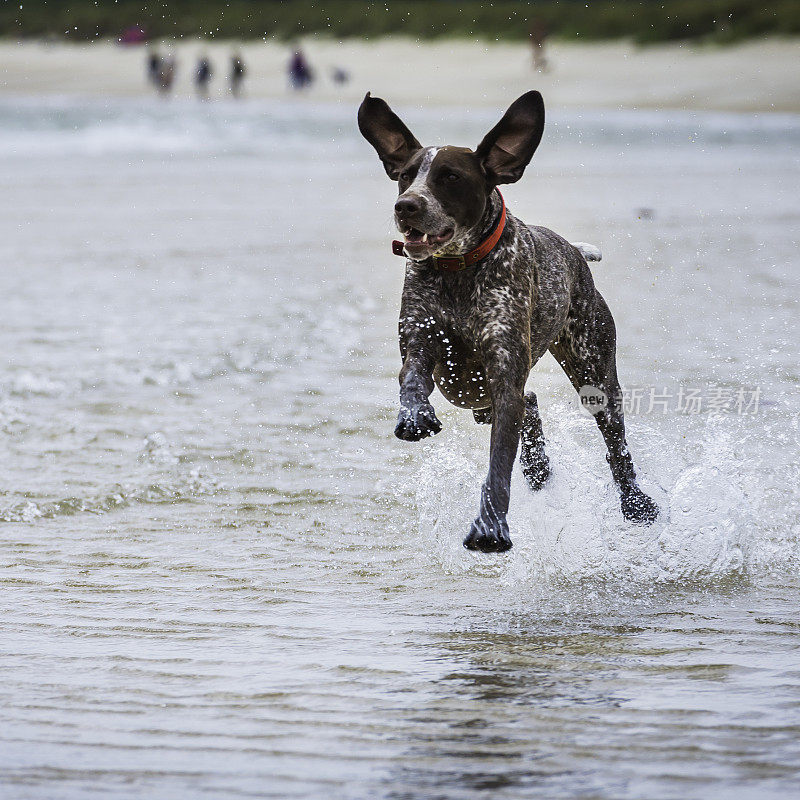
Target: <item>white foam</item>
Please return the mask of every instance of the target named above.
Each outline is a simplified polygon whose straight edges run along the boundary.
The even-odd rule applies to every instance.
[[[800,562],[800,495],[797,468],[787,456],[775,459],[774,452],[787,453],[799,443],[796,429],[775,422],[770,429],[775,441],[764,440],[750,418],[716,417],[678,418],[666,434],[639,421],[629,424],[629,436],[642,488],[656,499],[663,511],[656,523],[648,527],[626,523],[620,513],[618,496],[605,463],[602,441],[591,420],[580,416],[570,407],[561,405],[544,421],[553,475],[540,492],[530,492],[518,466],[514,469],[509,523],[515,547],[503,557],[465,552],[460,543],[477,511],[480,488],[488,461],[488,438],[466,421],[447,439],[432,440],[416,481],[420,533],[428,549],[436,554],[445,570],[495,576],[505,585],[552,591],[558,584],[589,580],[616,583],[622,591],[675,582],[707,583],[797,567]],[[686,435],[698,443],[687,453],[681,452]]]

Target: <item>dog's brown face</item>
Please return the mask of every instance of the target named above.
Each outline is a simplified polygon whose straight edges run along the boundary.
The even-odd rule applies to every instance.
[[[521,177],[541,139],[544,123],[544,105],[539,92],[529,92],[517,100],[475,150],[452,146],[423,148],[409,130],[382,99],[366,96],[359,110],[358,119],[360,131],[376,150],[390,178],[398,181],[400,194],[395,205],[395,221],[405,240],[405,252],[414,260],[423,260],[434,254],[447,255],[461,253],[470,241],[470,235],[483,219],[491,193],[498,184],[515,182]]]
[[[451,252],[451,246],[459,244],[482,219],[492,187],[488,182],[477,157],[470,149],[453,147],[419,149],[403,167],[398,178],[400,196],[395,205],[395,221],[405,240],[405,249],[414,259],[425,258],[436,252]]]

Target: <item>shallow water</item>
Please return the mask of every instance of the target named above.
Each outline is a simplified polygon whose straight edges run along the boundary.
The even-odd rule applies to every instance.
[[[617,319],[621,381],[644,401],[629,419],[629,439],[644,487],[658,497],[665,514],[651,529],[622,522],[597,432],[549,355],[533,372],[555,475],[535,496],[515,473],[510,521],[515,547],[507,556],[471,555],[459,544],[474,513],[487,459],[488,430],[434,397],[445,431],[429,442],[410,446],[391,437],[396,407],[396,326],[403,262],[390,255],[392,186],[355,130],[352,108],[284,103],[215,104],[101,103],[54,98],[0,102],[2,299],[0,566],[0,794],[4,798],[164,797],[391,798],[785,798],[800,791],[800,517],[797,233],[800,119],[791,117],[615,113],[555,114],[527,177],[504,193],[516,215],[602,247],[605,259],[592,270]],[[405,117],[422,141],[475,144],[496,115],[406,110]],[[758,387],[758,412],[736,413],[735,393]],[[699,414],[678,410],[678,393],[690,388],[705,398]],[[732,401],[725,412],[710,407],[714,392]]]

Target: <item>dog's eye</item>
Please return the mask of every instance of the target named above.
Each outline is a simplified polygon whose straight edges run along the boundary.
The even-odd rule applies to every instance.
[[[406,182],[410,179],[409,173],[407,172],[402,172],[399,177],[399,180]]]
[[[448,173],[446,176],[446,180],[449,182],[455,182],[459,180],[460,180],[460,176],[454,173]]]

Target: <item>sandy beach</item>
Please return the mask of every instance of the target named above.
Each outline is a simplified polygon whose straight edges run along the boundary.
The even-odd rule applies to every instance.
[[[356,102],[367,89],[407,105],[496,105],[532,87],[542,90],[552,108],[655,108],[760,112],[800,112],[800,87],[795,66],[800,62],[800,40],[755,41],[725,48],[687,44],[673,44],[642,48],[627,42],[584,44],[552,43],[548,48],[549,72],[533,71],[529,48],[519,44],[490,44],[460,40],[421,43],[404,39],[341,42],[312,38],[301,44],[318,80],[306,93],[311,100]],[[139,96],[152,91],[145,81],[145,49],[105,41],[82,45],[38,42],[0,43],[0,93],[7,95],[71,94],[95,96]],[[240,52],[248,68],[245,95],[252,98],[285,96],[289,91],[285,73],[291,51],[287,44],[274,42],[197,42],[161,42],[158,50],[176,55],[178,69],[173,95],[192,95],[194,65],[201,52],[209,55],[215,67],[211,97],[226,94],[230,57]],[[334,67],[344,68],[351,77],[345,86],[336,85],[331,78]]]

